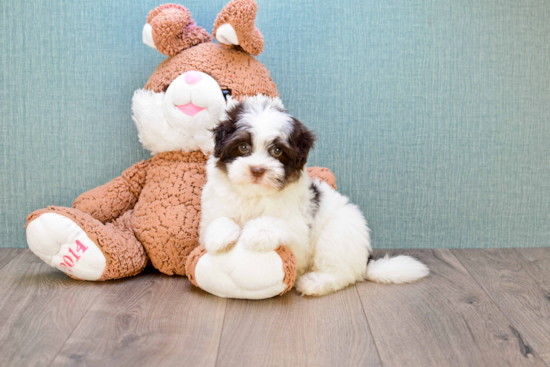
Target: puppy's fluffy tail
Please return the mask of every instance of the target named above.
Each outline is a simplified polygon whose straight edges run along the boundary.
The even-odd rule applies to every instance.
[[[397,284],[413,282],[425,277],[430,273],[428,267],[419,261],[409,256],[401,255],[390,258],[387,253],[384,257],[376,260],[372,259],[368,261],[365,279],[374,282],[388,284],[392,283]]]

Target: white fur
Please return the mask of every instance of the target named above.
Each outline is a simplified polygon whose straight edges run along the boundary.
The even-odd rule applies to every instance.
[[[276,136],[286,140],[292,129],[289,116],[275,108],[281,104],[278,100],[269,105],[267,97],[259,96],[246,99],[247,111],[240,119],[241,127],[253,133],[252,155],[237,158],[227,166],[227,174],[216,166],[218,158],[210,157],[207,166],[208,181],[203,190],[202,203],[201,244],[206,240],[208,232],[216,230],[217,218],[229,219],[242,228],[240,240],[245,248],[261,252],[271,250],[282,244],[291,249],[296,257],[297,265],[297,290],[304,295],[324,295],[338,290],[350,284],[367,279],[374,281],[400,283],[413,281],[427,275],[428,271],[424,265],[409,257],[401,257],[371,261],[367,268],[367,260],[371,250],[369,232],[366,221],[358,208],[324,182],[318,181],[314,182],[320,193],[319,210],[312,212],[313,193],[310,189],[312,181],[306,172],[302,171],[298,179],[282,188],[273,183],[285,173],[282,164],[270,155],[266,148]],[[265,176],[259,180],[251,175],[249,166],[261,165],[267,169]]]
[[[133,118],[137,128],[140,141],[146,149],[150,150],[152,154],[171,151],[189,151],[200,150],[207,155],[213,148],[213,142],[211,130],[217,123],[219,118],[223,113],[226,103],[218,83],[211,77],[204,73],[200,73],[202,78],[199,82],[191,85],[187,84],[184,73],[177,77],[168,88],[165,93],[156,93],[152,91],[143,89],[137,90],[134,94],[132,102]],[[177,109],[177,105],[183,105],[192,103],[205,109],[193,116],[186,115]]]
[[[374,282],[390,284],[391,283],[408,283],[413,282],[426,276],[429,274],[429,270],[426,266],[410,256],[401,255],[391,258],[386,253],[385,257],[375,260],[371,260],[367,268],[366,279]]]
[[[220,217],[213,221],[212,225],[208,227],[204,234],[204,243],[206,251],[212,253],[221,252],[229,249],[236,243],[240,236],[241,230],[239,226],[230,219],[226,217]]]
[[[247,222],[244,226],[242,235],[240,239],[245,247],[251,250],[262,252],[272,251],[278,248],[281,244],[290,243],[297,240],[293,236],[293,232],[288,226],[287,221],[275,217],[261,216]]]

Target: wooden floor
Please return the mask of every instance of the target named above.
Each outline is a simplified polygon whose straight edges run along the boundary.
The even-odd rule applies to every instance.
[[[329,296],[318,298],[300,297],[293,291],[282,297],[261,301],[228,300],[215,297],[193,287],[186,278],[164,276],[153,270],[129,279],[99,283],[74,281],[43,263],[27,249],[0,249],[0,366],[60,365],[113,366],[429,366],[550,366],[550,248],[542,249],[446,250],[398,251],[418,257],[429,266],[432,272],[429,278],[412,285],[384,285],[361,283]],[[384,254],[379,250],[374,257]]]

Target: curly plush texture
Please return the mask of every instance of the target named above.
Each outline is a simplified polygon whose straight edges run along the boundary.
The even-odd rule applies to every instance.
[[[111,221],[116,218],[120,217],[125,212],[133,208],[138,199],[145,182],[147,171],[146,172],[147,163],[142,161],[125,170],[122,175],[103,185],[95,188],[77,197],[73,204],[73,208],[90,215],[94,218],[104,223]]]
[[[274,251],[279,255],[280,259],[281,258],[285,275],[283,281],[286,287],[279,295],[282,295],[292,289],[295,281],[296,273],[296,258],[292,251],[283,245],[282,245]],[[207,252],[204,245],[201,245],[192,251],[187,260],[186,265],[186,270],[187,276],[191,283],[197,287],[200,287],[197,282],[195,272],[196,267],[199,261]]]
[[[227,49],[218,44],[210,43],[202,43],[165,60],[157,68],[146,83],[145,88],[158,92],[164,92],[179,75],[191,70],[199,71],[209,75],[216,80],[221,89],[229,89],[232,93],[234,99],[241,100],[246,96],[253,96],[259,94],[275,97],[279,96],[276,86],[271,77],[269,72],[265,66],[247,53],[231,49]]]
[[[192,251],[188,258],[186,262],[186,272],[187,276],[191,283],[197,287],[199,287],[196,280],[195,271],[197,264],[201,257],[207,253],[204,245],[201,245]]]
[[[264,43],[263,35],[255,26],[255,20],[258,7],[256,1],[244,0],[233,0],[225,6],[216,19],[212,33],[216,38],[217,29],[224,24],[230,24],[234,29],[239,41],[239,45],[227,45],[223,44],[224,47],[242,49],[252,55],[257,56],[263,51]]]
[[[132,227],[133,211],[129,210],[120,217],[111,223],[104,224],[91,216],[76,209],[51,206],[46,209],[42,209],[34,212],[28,216],[26,227],[29,223],[43,214],[48,213],[55,213],[66,217],[70,219],[84,230],[90,239],[100,248],[106,259],[106,267],[99,281],[128,277],[136,275],[143,271],[147,264],[148,258],[142,245],[135,236]]]
[[[317,178],[328,183],[334,190],[337,190],[336,179],[334,175],[328,168],[320,167],[308,167],[307,170],[308,173],[311,178]]]
[[[292,289],[295,281],[296,273],[296,260],[295,256],[291,250],[284,246],[281,246],[275,250],[282,260],[285,273],[285,278],[284,276],[283,282],[287,285],[284,291],[279,294],[282,295]]]
[[[139,200],[134,208],[133,228],[137,238],[141,241],[154,267],[165,274],[185,275],[185,264],[188,254],[199,245],[200,203],[202,188],[206,182],[206,165],[207,157],[199,151],[187,153],[183,152],[169,152],[161,153],[147,161],[147,174],[146,183],[142,190]]]
[[[212,37],[207,31],[202,28],[197,26],[190,13],[185,7],[175,4],[164,4],[150,11],[146,21],[152,26],[152,34],[155,45],[158,51],[168,56],[172,56],[188,48],[204,42],[212,42]]]

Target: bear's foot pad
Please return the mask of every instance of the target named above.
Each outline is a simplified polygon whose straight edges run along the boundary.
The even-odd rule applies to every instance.
[[[27,225],[27,241],[30,249],[40,258],[49,265],[63,272],[72,277],[84,280],[97,280],[101,278],[106,267],[106,258],[98,246],[91,240],[83,229],[69,218],[55,213],[44,213]]]
[[[212,255],[205,252],[196,263],[194,274],[196,282],[200,288],[219,297],[249,299],[261,299],[273,297],[283,293],[287,287],[285,280],[285,270],[283,261],[277,252],[273,251],[267,252],[256,252],[246,249],[240,241],[233,249],[226,253]]]

